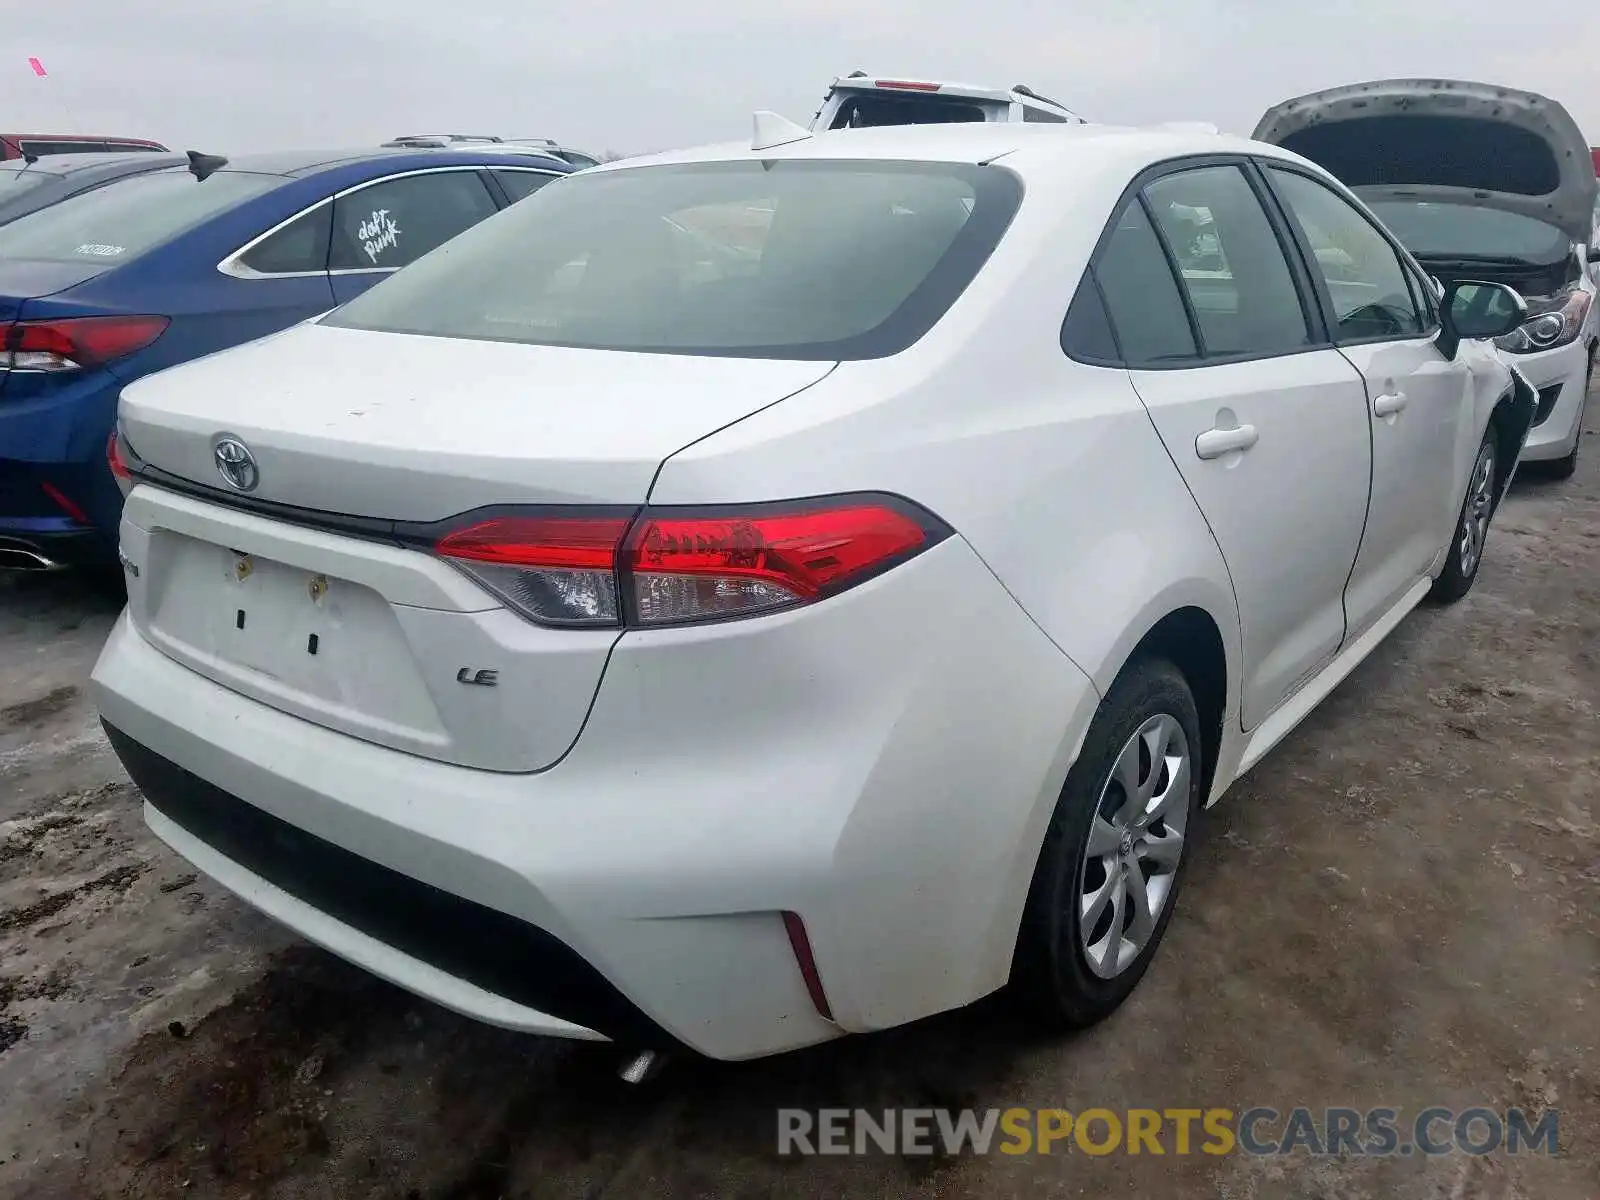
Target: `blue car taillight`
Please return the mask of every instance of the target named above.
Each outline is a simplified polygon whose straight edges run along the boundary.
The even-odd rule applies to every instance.
[[[0,327],[0,370],[48,374],[71,372],[103,365],[149,346],[166,331],[170,321],[166,316],[141,315],[106,316],[19,321]]]

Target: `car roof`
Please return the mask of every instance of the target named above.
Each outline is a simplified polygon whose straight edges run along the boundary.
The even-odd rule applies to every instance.
[[[1006,165],[1024,174],[1056,164],[1154,162],[1192,154],[1243,153],[1304,162],[1297,154],[1241,137],[1191,129],[1080,124],[974,123],[902,125],[809,133],[797,125],[795,141],[753,151],[748,140],[685,149],[611,163],[585,171],[586,175],[658,164],[721,161],[733,159],[876,159],[984,164],[1004,157]]]
[[[279,175],[289,178],[298,178],[329,169],[368,162],[401,165],[487,165],[498,160],[533,159],[535,151],[510,149],[490,144],[473,143],[433,149],[366,147],[359,148],[260,152],[236,155],[220,154],[228,161],[219,169],[224,171]],[[558,169],[571,170],[571,165],[552,157],[541,160]]]
[[[135,151],[48,155],[41,156],[29,165],[22,159],[5,160],[0,166],[9,171],[56,176],[63,176],[81,171],[108,168],[123,164],[137,165],[142,169],[150,169],[179,164],[185,161],[184,156],[161,152]]]

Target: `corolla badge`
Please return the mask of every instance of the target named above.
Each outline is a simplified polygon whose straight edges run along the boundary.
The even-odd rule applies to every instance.
[[[214,460],[218,471],[224,481],[235,490],[246,492],[253,490],[259,482],[259,471],[252,453],[244,443],[231,436],[221,436],[214,443]]]

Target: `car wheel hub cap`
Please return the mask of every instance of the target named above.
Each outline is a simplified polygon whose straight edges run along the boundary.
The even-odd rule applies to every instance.
[[[1112,979],[1130,967],[1149,945],[1171,893],[1184,842],[1194,766],[1185,733],[1175,717],[1163,714],[1147,719],[1120,750],[1103,785],[1080,866],[1074,896],[1079,948],[1090,970],[1100,978]]]

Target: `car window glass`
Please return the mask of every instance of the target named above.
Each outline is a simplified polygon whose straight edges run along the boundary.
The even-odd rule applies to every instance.
[[[1311,248],[1314,260],[1312,265],[1325,282],[1333,304],[1333,319],[1340,340],[1420,336],[1428,326],[1413,300],[1400,259],[1393,246],[1360,211],[1326,185],[1298,173],[1269,166],[1270,175]]]
[[[1141,203],[1136,198],[1124,209],[1103,248],[1093,269],[1104,296],[1105,307],[1128,366],[1149,365],[1196,358],[1197,350],[1187,314],[1167,257]]]
[[[335,269],[385,269],[405,266],[498,210],[478,172],[465,170],[411,175],[382,182],[338,198],[334,204],[331,266]]]
[[[81,263],[102,262],[107,268],[123,263],[212,217],[286,182],[281,176],[219,170],[200,181],[186,169],[165,169],[119,179],[71,197],[0,226],[0,259],[23,259]]]
[[[1088,363],[1109,364],[1120,363],[1121,357],[1099,287],[1091,272],[1085,274],[1067,314],[1062,333],[1062,348],[1072,358]]]
[[[1207,356],[1272,355],[1300,350],[1311,343],[1310,327],[1280,241],[1247,178],[1237,165],[1197,168],[1165,176],[1148,185],[1145,196],[1178,265],[1181,279],[1194,311]]]
[[[332,225],[332,204],[323,203],[263,240],[239,258],[241,266],[265,274],[279,274],[326,271],[328,262],[329,242]]]
[[[18,195],[23,191],[56,178],[52,175],[23,168],[16,170],[0,170],[0,198],[9,199]]]
[[[326,319],[328,324],[462,337],[640,351],[789,358],[874,357],[911,344],[937,320],[977,273],[1014,214],[1021,187],[1010,173],[963,164],[781,159],[663,165],[573,174],[460,236],[449,248],[382,282]]]
[[[523,199],[559,176],[535,171],[517,170],[496,170],[492,173],[505,190],[512,202]]]

